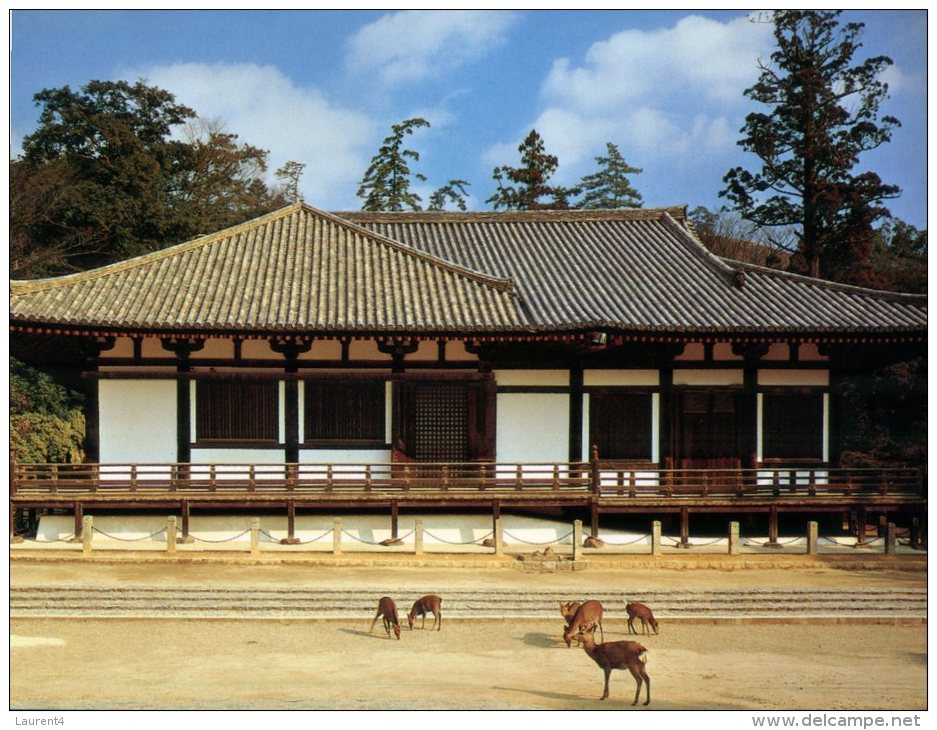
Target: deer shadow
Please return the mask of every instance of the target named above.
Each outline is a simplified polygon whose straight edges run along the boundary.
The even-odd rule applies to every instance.
[[[542,648],[554,648],[561,647],[566,648],[564,640],[562,638],[562,632],[558,631],[557,635],[535,632],[529,632],[524,635],[522,640],[527,645]]]

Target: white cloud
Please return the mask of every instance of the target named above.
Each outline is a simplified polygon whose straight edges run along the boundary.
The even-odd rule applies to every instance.
[[[772,44],[771,26],[742,17],[724,22],[688,14],[672,27],[647,31],[628,29],[593,44],[580,62],[566,58],[557,59],[540,89],[546,106],[531,125],[544,139],[546,150],[560,159],[557,182],[569,185],[594,166],[593,157],[605,153],[605,142],[615,142],[628,162],[648,170],[664,160],[668,166],[701,155],[732,155],[746,105],[743,91],[758,78],[758,61],[768,57]],[[517,164],[516,144],[492,145],[483,157],[498,164]]]
[[[375,126],[367,116],[332,103],[315,89],[299,87],[274,67],[251,64],[206,64],[188,63],[135,69],[121,76],[125,78],[145,78],[148,83],[172,91],[177,101],[193,108],[204,119],[219,119],[227,132],[237,134],[240,142],[268,150],[268,182],[274,182],[273,172],[289,159],[307,165],[300,186],[308,204],[327,209],[357,207],[356,201],[347,197],[367,167]]]
[[[435,76],[481,57],[490,48],[505,42],[505,32],[517,19],[511,12],[486,10],[440,11],[409,10],[386,15],[359,30],[350,40],[346,60],[350,69],[357,72],[377,73],[384,82],[392,84],[419,80]]]

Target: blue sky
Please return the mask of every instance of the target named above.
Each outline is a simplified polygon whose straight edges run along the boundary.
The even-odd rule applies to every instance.
[[[433,125],[407,139],[422,158],[411,167],[429,179],[416,187],[426,201],[431,191],[453,178],[469,179],[470,208],[488,209],[484,201],[494,192],[493,167],[518,164],[517,144],[535,127],[560,163],[555,182],[569,185],[595,170],[594,159],[613,141],[629,163],[644,170],[631,178],[648,206],[682,204],[718,207],[723,174],[736,164],[756,169],[756,159],[736,146],[745,115],[755,107],[741,93],[758,78],[757,59],[767,59],[772,49],[771,24],[751,22],[748,11],[480,11],[320,11],[16,10],[11,15],[10,99],[11,154],[16,154],[23,136],[34,130],[38,113],[31,96],[44,88],[79,87],[93,79],[144,79],[167,90],[207,119],[217,120],[242,140],[269,151],[270,172],[289,159],[306,164],[301,188],[308,203],[327,210],[359,209],[358,182],[393,123],[423,115]],[[901,198],[889,204],[893,214],[921,228],[926,227],[926,11],[847,11],[842,18],[866,23],[857,60],[884,53],[895,61],[886,74],[891,93],[881,110],[903,122],[888,145],[866,155],[861,164],[904,190]]]

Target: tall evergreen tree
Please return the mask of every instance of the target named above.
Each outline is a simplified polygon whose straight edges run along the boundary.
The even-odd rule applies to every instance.
[[[584,197],[577,203],[576,208],[600,209],[640,208],[643,203],[642,195],[630,184],[629,175],[639,174],[643,170],[628,165],[615,144],[607,142],[607,156],[596,156],[595,161],[601,167],[598,171],[582,178],[579,185]]]
[[[80,270],[142,253],[247,220],[282,205],[282,200],[271,194],[262,179],[266,164],[266,151],[237,142],[237,136],[223,132],[218,122],[201,122],[192,109],[177,103],[170,92],[143,83],[92,81],[76,91],[69,88],[46,89],[33,96],[41,111],[37,130],[23,139],[23,156],[11,162],[10,194],[11,270],[18,276],[45,276]]]
[[[546,153],[543,140],[536,130],[532,129],[518,149],[521,155],[521,167],[499,166],[494,168],[493,177],[498,185],[498,191],[485,202],[493,204],[495,209],[515,210],[566,209],[570,207],[569,198],[579,193],[578,188],[568,188],[550,185],[549,180],[558,168],[558,157]]]
[[[849,278],[841,268],[844,261],[867,260],[871,223],[889,213],[880,203],[899,194],[897,186],[884,184],[875,172],[854,172],[861,154],[888,142],[899,120],[887,115],[879,118],[879,106],[887,96],[887,86],[879,77],[893,61],[881,55],[853,65],[863,24],[853,22],[839,27],[839,11],[786,10],[773,13],[776,49],[771,56],[771,65],[760,64],[760,76],[756,84],[745,91],[747,97],[769,107],[769,111],[748,114],[739,145],[761,159],[761,171],[751,172],[736,166],[725,175],[723,195],[732,201],[745,218],[762,227],[796,227],[798,234],[798,259],[807,274],[832,278]],[[833,250],[846,244],[849,254]]]
[[[294,203],[302,201],[303,197],[299,189],[299,183],[306,166],[305,164],[290,160],[275,171],[275,176],[281,181],[284,186],[284,196],[289,203]]]
[[[371,163],[359,185],[357,196],[364,199],[363,210],[372,211],[386,211],[421,210],[421,197],[410,190],[411,177],[421,181],[427,180],[424,175],[411,172],[408,160],[419,161],[419,152],[403,148],[404,138],[419,128],[431,126],[428,121],[418,116],[393,125],[391,135],[385,138],[378,152],[372,159]]]

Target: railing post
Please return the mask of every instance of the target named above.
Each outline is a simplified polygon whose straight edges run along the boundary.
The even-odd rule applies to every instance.
[[[258,517],[252,517],[250,524],[250,551],[251,555],[259,555],[260,551],[260,547],[259,543],[260,539],[260,522]]]
[[[73,507],[74,513],[74,535],[69,542],[81,542],[83,535],[83,506],[81,502],[75,502]]]
[[[573,535],[572,558],[575,561],[581,559],[582,555],[582,524],[581,520],[575,520],[573,524]]]
[[[893,522],[887,523],[885,542],[885,554],[891,556],[895,556],[897,553],[896,526]]]
[[[735,521],[731,521],[729,524],[729,532],[728,555],[740,555],[739,536],[739,522]]]
[[[418,518],[415,522],[415,534],[414,543],[415,547],[414,549],[415,555],[423,555],[423,520]]]
[[[807,555],[818,555],[818,521],[808,521],[807,546]]]
[[[341,525],[342,523],[341,518],[335,518],[333,524],[333,555],[339,555],[342,553],[341,544]]]
[[[176,536],[177,528],[175,515],[169,515],[167,521],[167,545],[166,550],[168,554],[176,554]]]
[[[661,555],[661,521],[657,520],[652,522],[652,533],[651,554],[655,556]]]
[[[82,520],[82,555],[90,555],[92,551],[93,525],[93,516],[85,516]]]

